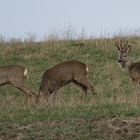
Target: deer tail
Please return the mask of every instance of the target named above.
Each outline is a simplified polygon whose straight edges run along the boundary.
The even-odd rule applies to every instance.
[[[24,74],[22,75],[27,76],[27,72],[28,72],[27,68],[25,68],[24,73]]]
[[[89,71],[89,69],[87,65],[86,66],[86,70],[87,74]]]

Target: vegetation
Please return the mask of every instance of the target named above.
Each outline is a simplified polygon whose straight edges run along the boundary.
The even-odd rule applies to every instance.
[[[43,72],[47,69],[63,61],[72,60],[78,60],[85,63],[89,66],[89,78],[93,84],[98,94],[95,96],[89,95],[85,97],[81,90],[77,86],[70,84],[60,89],[55,103],[50,102],[47,104],[41,100],[39,105],[31,107],[29,106],[25,106],[23,102],[24,95],[19,91],[8,85],[0,87],[0,139],[52,139],[76,139],[107,139],[137,139],[140,132],[138,123],[133,120],[140,120],[138,116],[140,115],[140,99],[139,95],[140,87],[132,83],[129,78],[128,73],[122,70],[117,63],[117,51],[114,44],[113,39],[89,39],[87,40],[49,40],[45,42],[3,43],[0,44],[0,65],[19,64],[27,67],[29,72],[28,74],[27,85],[37,94]],[[136,61],[140,60],[139,51],[140,53],[140,38],[133,37],[129,37],[128,40],[133,45],[131,54],[132,60]],[[80,99],[84,96],[84,100]]]

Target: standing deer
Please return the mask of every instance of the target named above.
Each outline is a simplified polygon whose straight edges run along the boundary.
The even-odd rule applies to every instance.
[[[119,42],[115,42],[115,44],[118,50],[118,63],[120,63],[122,67],[123,68],[127,68],[131,79],[137,83],[140,84],[140,62],[131,62],[131,61],[127,59],[127,54],[131,51],[131,47],[128,43],[128,41],[124,42],[121,40],[117,41]]]
[[[46,98],[47,100],[50,95],[55,95],[56,95],[58,90],[63,86],[71,82],[72,82],[81,88],[85,93],[87,96],[87,91],[90,90],[94,96],[94,94],[96,94],[92,86],[89,82],[87,78],[88,68],[85,64],[78,61],[65,61],[67,62],[63,62],[45,71],[42,77],[42,79],[39,90],[39,96],[47,97]],[[52,96],[54,97],[56,96]]]
[[[23,92],[26,96],[26,100],[25,100],[27,104],[27,101],[32,98],[36,104],[37,102],[38,104],[38,96],[36,95],[28,89],[25,85],[24,81],[27,75],[27,69],[25,67],[18,65],[9,65],[7,66],[0,66],[0,86],[2,85],[9,84]]]

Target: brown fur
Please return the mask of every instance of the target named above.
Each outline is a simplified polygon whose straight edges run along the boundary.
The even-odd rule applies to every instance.
[[[42,77],[42,81],[41,82],[39,91],[39,95],[47,96],[47,97],[51,95],[51,94],[56,95],[58,90],[65,85],[66,85],[71,82],[72,82],[78,86],[87,94],[87,90],[89,90],[93,93],[91,94],[95,94],[95,92],[92,86],[89,82],[87,78],[87,66],[85,64],[78,61],[65,61],[67,62],[63,62],[45,71]]]
[[[25,85],[25,79],[27,75],[27,69],[25,67],[18,65],[10,65],[6,66],[1,66],[0,69],[0,86],[7,84],[9,84],[13,86],[21,91],[26,95],[26,99],[25,102],[27,102],[30,97],[35,98],[35,102],[37,103],[38,102],[37,95],[36,95],[28,89]]]
[[[140,62],[132,62],[129,60],[127,58],[128,53],[131,51],[131,47],[128,43],[128,42],[129,41],[125,42],[121,40],[117,41],[119,42],[115,42],[116,46],[118,50],[119,55],[118,59],[118,63],[119,63],[121,64],[123,68],[127,68],[131,79],[136,82],[140,84]]]

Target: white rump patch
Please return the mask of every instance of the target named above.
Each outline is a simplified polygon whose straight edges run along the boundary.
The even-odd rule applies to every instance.
[[[28,71],[27,72],[27,68],[25,68],[24,72],[24,76],[26,76]]]
[[[86,67],[86,71],[89,72],[89,69],[87,65]]]

